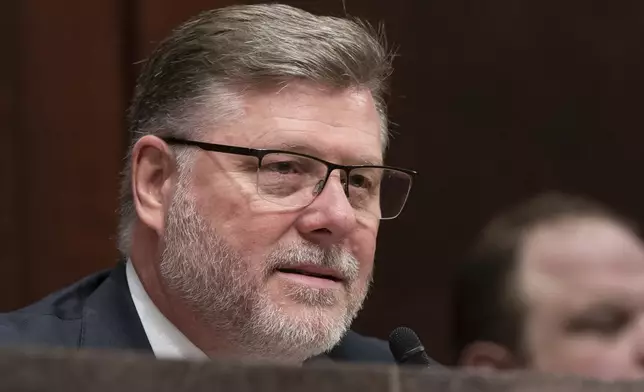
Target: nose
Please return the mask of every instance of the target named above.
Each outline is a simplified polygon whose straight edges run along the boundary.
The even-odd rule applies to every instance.
[[[297,229],[305,239],[323,246],[335,244],[342,242],[350,232],[354,230],[357,224],[356,214],[345,193],[344,187],[337,172],[333,172],[330,176],[321,192],[311,204],[303,210],[296,222]]]

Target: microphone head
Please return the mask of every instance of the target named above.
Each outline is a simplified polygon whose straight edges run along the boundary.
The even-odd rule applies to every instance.
[[[407,327],[399,327],[394,329],[389,336],[389,347],[397,363],[404,363],[412,356],[420,352],[424,352],[424,348],[417,334],[411,329]]]

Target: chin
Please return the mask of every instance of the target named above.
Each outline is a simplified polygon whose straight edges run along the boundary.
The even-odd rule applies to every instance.
[[[315,294],[306,294],[298,293],[296,294],[280,292],[270,296],[272,301],[280,309],[286,312],[291,313],[305,312],[319,314],[344,314],[347,310],[347,303],[346,299],[343,295],[331,294],[326,294],[319,296]]]

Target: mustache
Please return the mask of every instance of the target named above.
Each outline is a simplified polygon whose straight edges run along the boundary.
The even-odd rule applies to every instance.
[[[268,275],[276,269],[293,267],[304,264],[331,269],[338,272],[347,282],[352,282],[358,279],[359,269],[359,262],[351,253],[344,248],[336,245],[331,247],[323,247],[309,243],[295,243],[297,244],[282,245],[273,250],[266,258],[266,274]]]

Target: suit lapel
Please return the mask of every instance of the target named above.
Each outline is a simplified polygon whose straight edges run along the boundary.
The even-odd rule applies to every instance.
[[[307,366],[313,364],[315,364],[333,362],[333,360],[329,355],[325,354],[321,354],[310,358],[305,361],[304,360],[304,365]]]
[[[126,278],[124,262],[120,262],[112,271],[106,279],[87,300],[83,309],[81,332],[79,344],[81,348],[95,348],[139,350],[152,352],[151,348],[135,307],[132,301]]]

